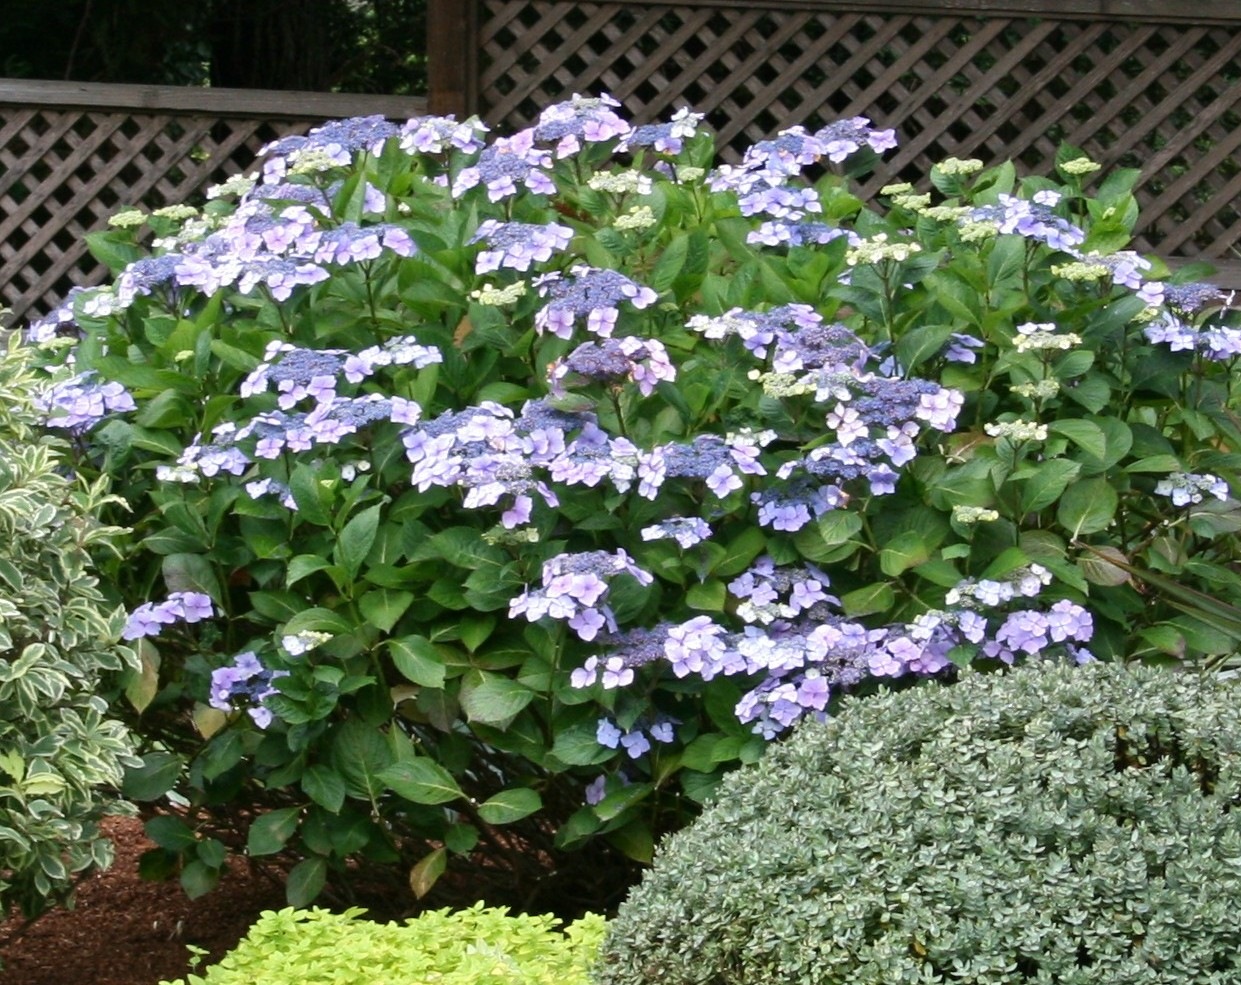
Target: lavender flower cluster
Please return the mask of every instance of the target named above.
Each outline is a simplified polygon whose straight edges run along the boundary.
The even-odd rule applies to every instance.
[[[652,584],[653,576],[637,566],[622,548],[613,553],[598,551],[558,555],[545,562],[542,569],[542,587],[528,590],[510,601],[509,616],[523,615],[532,622],[545,617],[566,621],[580,638],[588,641],[594,639],[605,626],[611,632],[616,632],[617,627],[613,611],[606,605],[611,579],[626,573],[642,586]]]
[[[37,398],[36,407],[45,416],[49,425],[78,433],[88,430],[109,414],[133,411],[136,407],[133,397],[121,384],[114,381],[98,382],[93,373],[81,373],[71,378],[54,382]]]
[[[765,557],[727,586],[739,618],[751,625],[736,633],[703,614],[683,623],[605,633],[599,639],[608,651],[591,656],[570,678],[574,687],[585,688],[600,684],[606,689],[630,686],[641,668],[664,663],[678,679],[693,675],[707,681],[719,675],[762,675],[762,680],[742,697],[735,710],[739,719],[770,739],[807,715],[822,716],[833,692],[849,690],[866,679],[939,674],[951,665],[950,653],[959,646],[1003,662],[1060,654],[1081,662],[1093,658],[1082,646],[1093,634],[1092,616],[1080,606],[1062,598],[1044,611],[1024,607],[1005,612],[1004,607],[1017,600],[1036,597],[1050,581],[1050,573],[1035,564],[1002,580],[965,580],[947,594],[945,610],[925,612],[909,623],[871,629],[841,617],[826,574],[813,566],[781,567]]]
[[[620,339],[606,338],[598,342],[583,343],[562,360],[549,367],[549,389],[554,396],[564,396],[566,384],[585,382],[599,382],[615,386],[627,381],[634,383],[642,396],[651,396],[659,382],[676,380],[676,370],[663,343],[656,340],[625,337]]]
[[[190,591],[172,592],[165,601],[158,603],[146,602],[129,614],[122,632],[122,639],[129,641],[158,635],[165,626],[179,622],[191,624],[211,618],[215,613],[210,597],[203,593]]]
[[[269,669],[263,666],[254,651],[246,651],[236,655],[232,664],[217,668],[212,671],[209,698],[210,707],[231,712],[242,706],[259,728],[266,729],[274,719],[274,713],[263,704],[266,699],[278,692],[273,681],[288,675],[287,671]]]
[[[539,295],[550,300],[536,313],[534,322],[537,330],[548,332],[562,339],[569,339],[577,319],[584,318],[587,330],[600,338],[609,338],[615,329],[620,312],[619,305],[625,301],[638,310],[655,303],[657,296],[649,287],[638,284],[617,271],[574,265],[567,277],[557,271],[539,276],[534,282]]]
[[[496,271],[503,267],[527,272],[533,262],[548,262],[554,253],[566,249],[573,237],[573,229],[552,223],[542,225],[489,219],[482,222],[469,242],[474,243],[482,242],[485,247],[476,258],[475,271],[480,274]]]
[[[1071,253],[1085,241],[1085,234],[1080,228],[1057,214],[1053,208],[1059,201],[1059,194],[1051,191],[1040,191],[1029,200],[1001,193],[997,204],[972,208],[960,221],[963,225],[981,223],[994,225],[999,233],[1019,235],[1043,243],[1051,248]]]
[[[623,749],[631,759],[638,759],[652,749],[651,741],[662,744],[669,744],[675,741],[675,730],[676,720],[666,716],[654,716],[652,719],[638,723],[628,729],[622,729],[611,719],[605,718],[598,720],[596,736],[600,745],[613,749]]]
[[[785,305],[763,314],[733,309],[718,317],[695,316],[687,326],[714,340],[736,335],[753,355],[770,358],[772,371],[758,376],[771,396],[813,395],[814,400],[833,403],[824,420],[836,439],[781,465],[775,475],[779,482],[752,494],[761,525],[794,533],[814,519],[849,502],[845,484],[864,477],[873,496],[894,492],[899,469],[916,457],[915,441],[924,427],[950,433],[965,399],[962,394],[929,381],[883,375],[865,369],[875,354],[844,325],[828,325],[807,305]]]
[[[1158,482],[1154,490],[1155,494],[1169,497],[1175,506],[1180,507],[1201,503],[1205,496],[1211,496],[1221,501],[1226,501],[1230,493],[1227,482],[1212,474],[1201,474],[1177,472],[1169,475]]]

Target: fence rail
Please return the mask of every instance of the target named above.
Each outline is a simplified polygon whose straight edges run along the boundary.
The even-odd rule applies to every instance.
[[[13,321],[51,309],[72,286],[98,284],[108,273],[86,253],[85,233],[104,227],[108,216],[126,205],[160,206],[185,202],[216,181],[248,168],[263,143],[329,119],[377,113],[402,118],[426,113],[426,101],[418,98],[0,80],[0,300],[11,309]]]

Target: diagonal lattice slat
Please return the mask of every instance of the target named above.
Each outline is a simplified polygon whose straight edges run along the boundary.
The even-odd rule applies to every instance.
[[[792,124],[816,126],[845,116],[865,115],[881,126],[896,126],[901,143],[864,187],[870,192],[896,177],[924,176],[932,163],[947,156],[977,156],[991,162],[1013,157],[1026,172],[1047,172],[1062,140],[1079,147],[1106,166],[1141,168],[1138,196],[1144,217],[1137,248],[1172,256],[1229,261],[1241,255],[1241,152],[1241,19],[1232,24],[1144,23],[1134,19],[1061,17],[1052,3],[1039,16],[972,14],[929,4],[921,11],[853,12],[841,4],[681,2],[643,4],[602,0],[479,0],[479,109],[488,122],[510,130],[530,124],[542,108],[575,92],[611,91],[638,123],[660,118],[682,104],[706,112],[726,160],[736,161],[746,146]]]
[[[154,208],[191,199],[206,184],[248,166],[261,144],[285,133],[303,130],[314,121],[269,124],[258,120],[217,120],[149,114],[13,109],[0,106],[0,244],[0,296],[16,318],[54,306],[72,286],[100,283],[107,273],[88,257],[84,233],[104,227],[108,216],[127,204]]]
[[[263,144],[290,133],[300,133],[330,117],[379,113],[401,119],[425,113],[425,99],[289,93],[158,89],[0,80],[0,271],[0,302],[12,309],[11,323],[42,314],[54,307],[73,287],[101,283],[108,272],[87,253],[85,234],[105,228],[108,217],[127,205],[150,209],[196,201],[208,185],[249,169]]]

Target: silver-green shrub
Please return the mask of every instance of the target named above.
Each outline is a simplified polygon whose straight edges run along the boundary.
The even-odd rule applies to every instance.
[[[834,721],[806,726],[761,763],[729,776],[712,806],[690,828],[670,839],[611,925],[596,969],[599,982],[683,985],[1011,983],[1122,985],[1241,982],[1241,724],[1239,687],[1194,676],[1097,664],[1080,668],[1044,665],[995,676],[969,675],[955,686],[928,686],[849,703]]]
[[[89,486],[65,474],[66,443],[38,430],[44,416],[38,405],[42,380],[30,364],[27,351],[12,338],[0,342],[0,903],[33,915],[67,898],[76,874],[110,862],[111,844],[99,834],[98,820],[120,803],[116,791],[133,750],[127,730],[110,716],[108,704],[98,692],[103,678],[135,664],[134,652],[117,644],[125,617],[124,611],[106,603],[92,570],[92,551],[106,545],[117,530],[99,523],[98,514],[108,499],[102,482]]]

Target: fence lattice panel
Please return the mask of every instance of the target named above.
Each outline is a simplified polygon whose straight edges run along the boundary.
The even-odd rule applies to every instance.
[[[897,130],[901,145],[866,184],[869,192],[898,176],[919,176],[944,156],[979,156],[990,162],[1014,157],[1026,172],[1047,173],[1061,140],[1082,148],[1106,165],[1139,167],[1144,174],[1138,197],[1144,214],[1139,247],[1169,256],[1229,259],[1241,255],[1241,152],[1241,10],[1213,24],[1080,19],[1055,14],[1064,4],[1047,3],[1042,17],[949,12],[928,3],[926,11],[849,12],[847,4],[560,2],[556,0],[478,0],[479,65],[477,102],[484,119],[511,128],[527,125],[547,105],[574,92],[612,92],[639,123],[663,117],[682,104],[706,113],[727,158],[735,161],[746,146],[794,123],[812,126],[859,114]]]
[[[423,110],[421,100],[368,102],[364,97],[344,100],[297,94],[249,94],[239,109],[235,93],[194,91],[152,90],[139,94],[130,86],[78,86],[77,98],[94,105],[68,105],[61,85],[22,82],[0,102],[0,300],[11,309],[13,322],[47,312],[74,286],[100,284],[108,272],[87,253],[85,233],[105,228],[108,217],[126,206],[156,207],[198,201],[206,186],[249,168],[262,144],[289,133],[302,132],[329,117],[407,109],[406,116]],[[149,92],[168,97],[175,106],[153,110],[141,105]],[[178,99],[190,107],[176,109]]]

